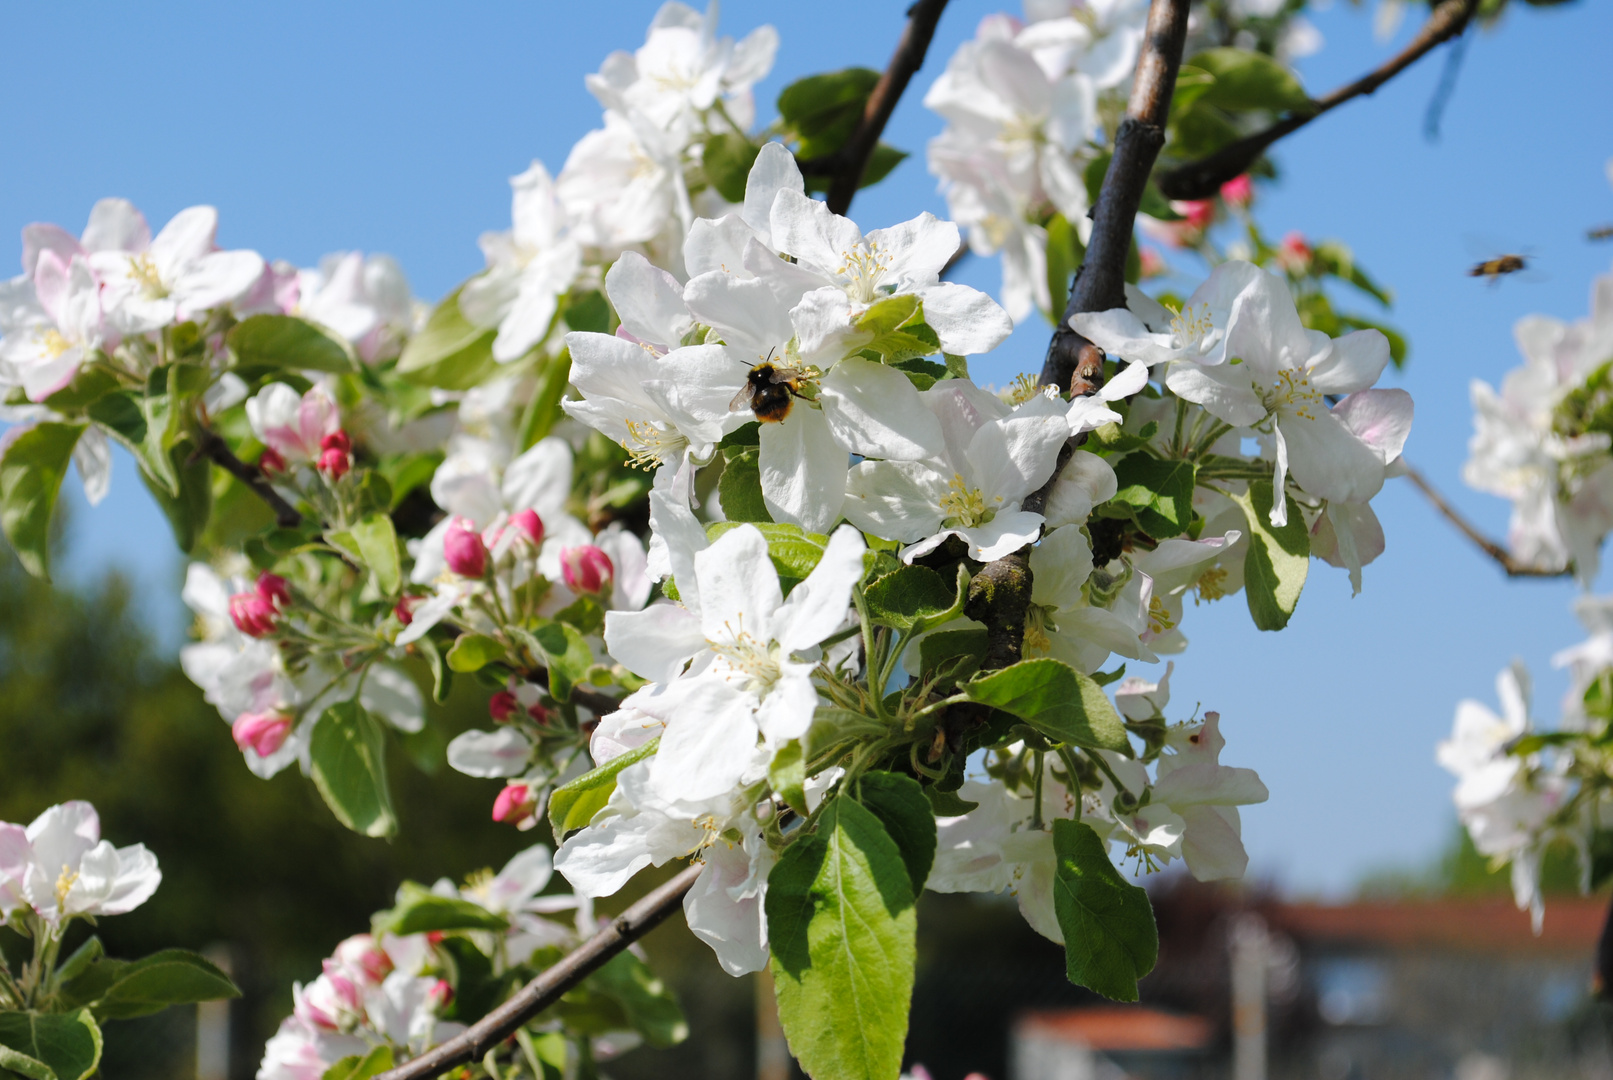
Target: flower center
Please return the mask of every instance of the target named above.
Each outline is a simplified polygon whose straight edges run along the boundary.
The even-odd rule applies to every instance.
[[[149,255],[140,254],[129,256],[129,273],[152,299],[159,299],[168,296],[168,290],[162,281],[154,262]]]
[[[1188,305],[1175,314],[1170,324],[1178,348],[1185,349],[1195,345],[1200,345],[1214,330],[1209,304],[1205,303],[1197,310],[1194,305]]]
[[[734,672],[746,678],[746,688],[764,695],[781,676],[782,668],[779,658],[779,647],[771,641],[765,643],[744,629],[741,615],[738,629],[725,622],[724,626],[732,636],[729,642],[706,642],[712,651],[725,660]]]
[[[1045,655],[1050,651],[1051,645],[1049,630],[1057,630],[1050,617],[1053,609],[1045,605],[1031,604],[1027,611],[1023,640],[1023,651],[1028,654],[1037,655]]]
[[[1227,595],[1226,584],[1228,573],[1226,569],[1219,567],[1212,567],[1203,573],[1196,584],[1197,594],[1196,602],[1211,602],[1222,598]]]
[[[79,877],[79,873],[70,869],[64,865],[55,887],[55,893],[59,910],[65,912],[67,897]]]
[[[629,455],[629,463],[632,467],[650,470],[680,455],[689,446],[688,439],[673,427],[655,422],[626,419],[625,424],[629,437],[620,443]]]
[[[1322,393],[1312,388],[1307,371],[1292,369],[1280,369],[1278,373],[1278,383],[1266,395],[1266,407],[1272,411],[1283,409],[1302,419],[1315,420],[1317,415],[1314,407],[1322,402]]]
[[[845,284],[846,291],[861,303],[868,303],[876,299],[879,283],[890,266],[890,257],[877,242],[865,241],[855,245],[848,251],[843,251],[841,265],[834,270],[836,274],[848,279]]]
[[[67,339],[54,327],[37,334],[39,346],[48,359],[54,359],[59,357],[71,347]]]
[[[969,487],[959,473],[955,473],[949,483],[948,493],[940,499],[939,506],[945,517],[944,524],[953,527],[973,528],[989,522],[995,515],[995,509],[988,506],[982,491],[976,487]],[[1003,497],[997,496],[994,501],[1000,503]]]
[[[1032,399],[1045,389],[1039,385],[1037,377],[1028,373],[1020,373],[1015,378],[1003,395],[1008,404],[1015,406],[1022,404]]]
[[[1150,597],[1148,616],[1149,632],[1153,635],[1159,635],[1175,628],[1178,620],[1171,616],[1158,597]]]

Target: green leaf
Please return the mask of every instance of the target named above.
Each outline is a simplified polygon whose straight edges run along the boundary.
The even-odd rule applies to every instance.
[[[241,992],[224,972],[200,955],[184,950],[172,949],[159,952],[136,961],[124,961],[101,957],[88,964],[62,983],[64,997],[73,1004],[89,1006],[98,1020],[127,1019],[154,1014],[174,1005],[241,997]]]
[[[1055,855],[1054,908],[1065,941],[1067,974],[1071,982],[1118,1001],[1138,1001],[1137,981],[1153,969],[1158,953],[1158,935],[1147,891],[1123,879],[1109,858],[1105,843],[1089,825],[1061,818],[1054,822],[1053,838]]]
[[[868,98],[880,76],[879,72],[865,68],[848,68],[840,71],[809,76],[790,84],[780,94],[777,105],[783,126],[798,138],[797,156],[808,159],[826,156],[840,149],[860,121]]]
[[[1249,545],[1244,564],[1246,598],[1254,624],[1261,630],[1280,630],[1286,627],[1296,607],[1308,573],[1309,553],[1309,534],[1299,509],[1292,498],[1287,496],[1287,524],[1280,528],[1271,525],[1269,517],[1275,495],[1270,481],[1250,481],[1246,495],[1230,494],[1242,509],[1250,529]]]
[[[957,581],[951,584],[937,571],[921,566],[905,566],[873,581],[864,593],[873,622],[905,631],[943,622],[960,614],[967,599],[968,571],[960,565]]]
[[[409,340],[395,370],[409,381],[422,385],[458,390],[470,389],[484,381],[498,368],[491,351],[497,329],[476,327],[462,313],[459,303],[463,285],[444,299],[431,314],[424,329]]]
[[[506,931],[509,924],[505,918],[467,900],[439,895],[413,881],[405,881],[399,889],[395,906],[377,913],[372,919],[375,934],[389,933],[400,936],[438,931],[474,930]]]
[[[884,179],[899,165],[911,155],[880,140],[871,153],[859,183],[859,189],[870,187]]]
[[[722,197],[730,203],[743,203],[749,173],[760,151],[760,146],[737,132],[721,132],[708,138],[704,145],[702,161],[707,178]]]
[[[556,841],[562,840],[570,833],[587,825],[598,811],[604,808],[615,789],[618,776],[626,767],[654,756],[659,743],[659,735],[641,746],[623,754],[555,789],[549,797],[548,815]]]
[[[1177,536],[1186,531],[1192,519],[1192,499],[1196,478],[1195,466],[1188,461],[1159,459],[1145,453],[1132,453],[1121,459],[1115,467],[1117,491],[1111,502],[1131,507],[1140,527],[1153,539],[1164,539]]]
[[[73,449],[85,428],[83,424],[44,422],[23,431],[6,449],[0,461],[0,524],[24,568],[35,577],[49,581],[49,531],[54,509]]]
[[[119,388],[121,384],[117,378],[103,367],[86,365],[80,368],[68,385],[45,398],[43,404],[58,412],[67,412],[85,408]]]
[[[965,800],[954,791],[943,791],[931,785],[923,787],[923,792],[930,804],[935,817],[955,817],[965,815],[979,806],[978,802]]]
[[[597,635],[602,631],[606,612],[596,597],[584,594],[555,614],[555,619],[574,628],[584,635]]]
[[[780,523],[749,523],[761,531],[768,544],[769,556],[781,578],[805,579],[821,558],[828,540],[826,535],[805,532],[799,525]],[[707,539],[714,541],[726,532],[743,524],[739,522],[720,522],[707,526]]]
[[[230,330],[226,339],[239,367],[289,370],[313,370],[346,373],[356,370],[357,362],[350,345],[342,338],[318,324],[297,316],[278,314],[258,314],[247,317]]]
[[[960,687],[969,699],[1013,714],[1053,740],[1093,749],[1106,749],[1124,753],[1131,752],[1124,725],[1101,688],[1092,679],[1053,657],[1025,660],[988,674]]]
[[[870,810],[842,797],[825,809],[816,832],[800,838],[783,853],[770,875],[765,903],[780,1021],[794,1057],[814,1080],[896,1080],[900,1072],[914,978],[916,917],[909,872],[894,841]]]
[[[491,663],[506,659],[505,645],[493,638],[485,635],[466,633],[456,639],[446,656],[446,662],[450,670],[457,673],[471,673],[477,671]]]
[[[0,1066],[36,1080],[86,1080],[95,1072],[100,1060],[102,1048],[102,1034],[88,1009],[68,1014],[43,1014],[30,1012],[0,1011]]]
[[[353,831],[373,837],[391,836],[398,826],[385,771],[385,740],[379,722],[355,699],[328,707],[313,727],[310,749],[312,774],[316,787],[339,821]]]
[[[569,351],[563,348],[559,353],[540,362],[534,370],[534,386],[521,426],[521,449],[528,449],[550,433],[555,423],[563,414],[559,404],[567,390],[571,365]]]
[[[629,1025],[652,1047],[665,1048],[683,1042],[689,1034],[689,1027],[674,994],[637,956],[625,951],[619,953],[589,978],[592,988],[613,999],[621,1008]]]
[[[425,658],[433,676],[432,700],[439,704],[445,703],[452,688],[452,670],[448,668],[442,653],[435,641],[428,637],[422,637],[415,642],[413,647]]]
[[[358,522],[350,530],[364,563],[375,575],[377,583],[386,596],[395,596],[403,585],[398,542],[394,524],[386,513],[375,513]]]
[[[372,1048],[365,1056],[350,1055],[339,1060],[322,1074],[322,1080],[368,1080],[394,1067],[394,1057],[390,1046],[383,1045]]]
[[[911,293],[886,298],[873,304],[854,324],[857,329],[871,337],[862,347],[865,352],[876,354],[883,362],[893,364],[906,360],[933,355],[941,351],[938,337],[924,321],[919,297]]]
[[[768,767],[768,785],[798,814],[804,817],[809,813],[804,790],[805,776],[805,757],[800,740],[789,740],[775,753]]]
[[[987,648],[988,635],[984,628],[969,628],[956,630],[945,630],[930,634],[919,641],[921,670],[927,677],[938,667],[960,657],[982,658]],[[964,677],[971,668],[959,672],[956,677]]]
[[[573,685],[585,680],[593,662],[592,651],[583,635],[573,627],[557,622],[552,622],[538,628],[533,635],[543,652],[547,662],[550,694],[559,702],[569,702]]]
[[[1295,75],[1280,62],[1265,54],[1233,47],[1221,47],[1200,52],[1186,62],[1192,67],[1209,74],[1214,80],[1198,96],[1197,103],[1234,111],[1257,110],[1306,112],[1313,108],[1313,104]]]
[[[1215,78],[1209,71],[1183,63],[1178,72],[1176,85],[1173,93],[1170,111],[1172,116],[1192,107],[1195,102],[1214,84]]]
[[[1073,225],[1061,214],[1055,214],[1046,226],[1047,236],[1046,269],[1048,287],[1051,300],[1050,315],[1056,321],[1060,320],[1067,305],[1074,275],[1084,256],[1085,250]]]
[[[181,552],[191,553],[206,529],[213,508],[211,463],[207,458],[195,455],[189,441],[176,444],[166,455],[177,483],[172,495],[145,469],[141,469],[141,478],[166,516]]]
[[[730,447],[723,450],[724,466],[718,480],[719,501],[725,518],[733,522],[772,522],[772,517],[766,507],[761,488],[759,472],[759,449],[755,447]]]
[[[858,795],[863,806],[879,819],[886,832],[897,845],[908,873],[914,897],[920,894],[932,866],[937,845],[935,815],[922,787],[911,776],[887,771],[868,771],[858,779]]]

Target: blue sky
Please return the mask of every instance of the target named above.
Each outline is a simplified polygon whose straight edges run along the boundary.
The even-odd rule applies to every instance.
[[[537,157],[557,171],[573,142],[599,121],[581,80],[611,49],[636,47],[656,3],[616,0],[609,4],[171,4],[113,13],[58,4],[8,10],[10,49],[1,79],[14,105],[3,120],[7,167],[0,170],[1,263],[16,266],[23,223],[52,220],[77,231],[97,197],[128,196],[159,226],[182,207],[206,201],[221,209],[220,242],[310,266],[326,251],[355,248],[397,255],[420,296],[436,299],[481,266],[476,235],[509,226],[509,178]],[[1613,248],[1584,242],[1584,228],[1613,220],[1613,194],[1603,169],[1613,150],[1605,103],[1613,99],[1613,5],[1583,2],[1557,11],[1516,10],[1471,45],[1437,145],[1422,139],[1423,111],[1440,72],[1440,56],[1279,144],[1282,182],[1267,191],[1259,215],[1269,232],[1341,238],[1397,296],[1391,319],[1412,341],[1409,371],[1385,381],[1412,391],[1419,411],[1406,455],[1493,534],[1504,530],[1506,505],[1462,488],[1471,378],[1494,381],[1517,362],[1510,326],[1527,313],[1582,317],[1593,275],[1607,272]],[[1552,717],[1564,684],[1548,657],[1579,638],[1567,582],[1511,582],[1456,535],[1400,480],[1376,501],[1390,544],[1353,600],[1344,573],[1313,563],[1311,582],[1286,633],[1256,633],[1240,600],[1188,610],[1189,647],[1172,684],[1183,717],[1197,703],[1222,711],[1228,762],[1258,768],[1273,796],[1243,818],[1255,873],[1305,893],[1340,894],[1369,869],[1417,864],[1450,837],[1449,780],[1431,758],[1460,697],[1493,698],[1493,676],[1516,654],[1536,670],[1539,714]],[[112,495],[93,511],[77,496],[66,577],[80,581],[110,561],[126,569],[168,641],[180,641],[179,558],[129,459],[119,458]],[[764,121],[779,88],[802,75],[857,64],[881,67],[901,29],[901,5],[829,1],[796,6],[729,0],[723,28],[734,36],[771,21],[783,37],[778,65],[757,93]],[[1308,89],[1319,94],[1377,64],[1414,31],[1387,45],[1372,41],[1367,10],[1339,3],[1315,16],[1327,46],[1299,66]],[[895,144],[918,152],[940,124],[918,101],[952,50],[996,4],[953,0],[930,56],[887,133]],[[853,215],[867,228],[944,208],[918,154],[857,201]],[[1536,253],[1547,280],[1487,285],[1464,276],[1472,235],[1497,236]],[[973,369],[983,382],[1039,368],[1049,328],[1033,320]],[[996,265],[971,259],[959,279],[994,290]]]

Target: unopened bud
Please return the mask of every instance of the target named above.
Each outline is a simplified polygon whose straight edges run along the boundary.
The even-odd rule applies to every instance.
[[[259,576],[255,585],[255,590],[259,596],[266,600],[278,610],[283,610],[291,605],[292,599],[288,582],[283,577],[264,571]]]
[[[409,626],[413,620],[413,609],[425,598],[406,594],[399,599],[394,608],[394,615],[403,626]]]
[[[350,454],[352,449],[351,440],[345,430],[338,430],[323,437],[320,443],[320,449],[323,451],[338,450],[345,454]]]
[[[392,959],[376,942],[371,934],[359,934],[346,939],[338,945],[333,954],[334,959],[345,966],[360,973],[366,981],[372,984],[379,984],[395,968]]]
[[[508,723],[520,710],[520,705],[515,695],[507,690],[501,690],[491,696],[488,707],[491,718],[498,723]]]
[[[285,473],[288,469],[287,460],[274,448],[270,447],[265,449],[258,459],[258,468],[267,476]]]
[[[467,526],[465,519],[457,519],[451,524],[444,537],[444,555],[449,569],[455,574],[469,578],[481,578],[485,572],[488,559],[488,550],[480,534]]]
[[[352,458],[349,452],[335,448],[331,448],[322,451],[318,463],[319,470],[327,474],[333,479],[337,479],[346,474],[352,467]]]
[[[584,594],[597,595],[609,588],[615,571],[612,562],[603,550],[593,545],[580,545],[563,549],[561,553],[562,572],[565,583],[572,591]]]
[[[443,1010],[452,1002],[454,995],[452,987],[446,980],[438,979],[429,993],[429,998],[435,1010]]]
[[[535,546],[541,545],[545,535],[545,526],[536,511],[529,508],[518,512],[510,517],[510,525],[516,528]]]
[[[530,786],[520,783],[510,783],[496,797],[491,816],[494,821],[513,825],[525,829],[536,823],[536,814],[537,802],[536,793]]]
[[[1220,189],[1220,195],[1223,201],[1236,208],[1246,208],[1252,202],[1254,191],[1251,178],[1248,174],[1242,174],[1223,184]]]
[[[1277,260],[1284,269],[1295,274],[1302,274],[1308,272],[1314,252],[1312,248],[1301,232],[1293,231],[1284,237],[1277,251]]]
[[[229,600],[229,613],[233,623],[240,632],[252,637],[264,637],[274,632],[278,614],[274,604],[259,593],[255,591],[232,595]]]
[[[261,757],[269,757],[283,746],[293,727],[293,718],[285,713],[270,710],[256,713],[243,713],[232,723],[232,736],[237,745],[243,752],[250,748]]]

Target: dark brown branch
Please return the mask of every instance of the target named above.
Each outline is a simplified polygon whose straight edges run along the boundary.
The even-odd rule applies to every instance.
[[[1164,143],[1170,103],[1185,44],[1189,0],[1153,0],[1149,14],[1143,52],[1140,58],[1127,111],[1116,132],[1115,149],[1092,213],[1093,225],[1084,261],[1076,276],[1069,300],[1048,348],[1040,382],[1068,390],[1081,347],[1089,343],[1067,325],[1071,315],[1101,311],[1124,306],[1124,271],[1137,213],[1151,170]]]
[[[908,23],[887,67],[876,84],[865,106],[863,117],[849,139],[833,156],[833,179],[827,197],[827,205],[835,214],[845,214],[860,185],[870,159],[889,119],[912,77],[922,65],[939,19],[948,0],[919,0],[908,9]]]
[[[400,1066],[380,1074],[375,1080],[422,1080],[440,1075],[453,1067],[482,1059],[486,1053],[507,1039],[612,958],[665,920],[680,904],[704,867],[696,862],[635,903],[587,941],[523,987],[520,991],[460,1034]]]
[[[256,467],[248,465],[235,456],[225,441],[210,429],[201,428],[199,438],[198,452],[223,468],[246,486],[274,511],[279,527],[293,528],[302,522],[302,516],[295,508],[277,493]]]
[[[1482,551],[1500,565],[1509,576],[1551,578],[1567,576],[1572,573],[1572,569],[1548,570],[1519,562],[1500,544],[1486,536],[1449,503],[1427,480],[1417,469],[1405,463],[1404,475],[1427,498],[1434,508]]]
[[[1357,97],[1369,94],[1444,42],[1463,33],[1479,0],[1443,0],[1407,47],[1380,67],[1316,100],[1310,110],[1288,115],[1260,132],[1242,138],[1201,159],[1180,165],[1160,175],[1158,187],[1167,198],[1187,200],[1204,199],[1215,195],[1222,184],[1245,172],[1272,144],[1334,108]]]

